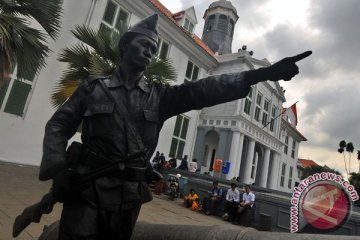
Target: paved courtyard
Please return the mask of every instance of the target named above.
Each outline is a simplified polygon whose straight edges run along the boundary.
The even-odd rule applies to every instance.
[[[42,182],[38,180],[38,167],[15,164],[10,163],[0,162],[0,240],[7,240],[12,239],[12,225],[16,216],[20,214],[25,207],[33,204],[39,201],[44,194],[49,191],[50,181],[46,182]],[[154,195],[154,200],[148,203],[143,205],[138,221],[162,224],[200,225],[206,226],[217,225],[224,225],[241,230],[243,227],[230,224],[217,217],[207,216],[201,213],[194,212],[189,209],[184,208],[180,199],[171,202],[166,195]],[[41,222],[38,224],[33,223],[16,238],[20,240],[38,239],[41,234],[44,225],[48,225],[59,219],[62,205],[57,203],[52,213],[48,215],[43,215]]]

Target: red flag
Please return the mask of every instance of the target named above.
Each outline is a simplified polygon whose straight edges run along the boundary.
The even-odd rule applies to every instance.
[[[290,107],[291,109],[291,110],[293,113],[295,117],[295,121],[294,125],[297,126],[298,121],[297,116],[297,112],[296,103],[298,102],[296,102]]]

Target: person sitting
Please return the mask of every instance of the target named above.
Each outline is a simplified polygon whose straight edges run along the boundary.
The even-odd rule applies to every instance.
[[[170,166],[170,168],[176,168],[177,166],[177,161],[175,157],[173,156],[171,156],[170,160],[168,162]]]
[[[251,190],[251,186],[247,184],[246,186],[245,184],[245,191],[242,196],[242,201],[239,203],[238,207],[233,223],[238,225],[241,217],[245,212],[251,210],[255,202],[255,195]]]
[[[223,190],[218,186],[218,182],[216,181],[213,182],[213,187],[211,191],[208,191],[208,196],[205,196],[203,199],[202,203],[202,207],[206,215],[212,215],[214,212],[216,206],[221,200],[223,194]]]
[[[180,166],[179,165],[178,169],[186,171],[189,171],[187,158],[189,157],[186,155],[185,155],[181,161]]]
[[[235,217],[238,205],[239,205],[240,197],[240,193],[236,188],[236,183],[231,183],[230,188],[231,189],[228,189],[226,196],[226,202],[225,202],[223,219],[233,221]]]
[[[188,195],[184,197],[184,204],[187,208],[192,207],[194,202],[197,204],[198,200],[198,195],[196,194],[194,189],[190,189]]]

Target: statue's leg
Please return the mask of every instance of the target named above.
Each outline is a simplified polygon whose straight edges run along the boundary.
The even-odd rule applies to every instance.
[[[79,200],[75,202],[68,202],[64,203],[61,217],[60,221],[59,234],[59,240],[95,240],[98,232],[97,223],[97,210],[95,207],[84,201]]]
[[[111,234],[112,232],[111,240],[115,240],[122,239],[126,240],[131,239],[132,233],[134,229],[141,207],[140,203],[139,205],[132,208],[128,210],[122,211],[117,212],[112,214],[110,224]]]

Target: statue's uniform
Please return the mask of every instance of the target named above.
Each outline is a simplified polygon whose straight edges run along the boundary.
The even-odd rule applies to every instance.
[[[43,156],[40,171],[40,180],[47,180],[55,177],[57,173],[68,168],[66,161],[66,148],[68,140],[73,136],[82,122],[82,140],[84,148],[99,158],[84,156],[80,163],[81,171],[93,170],[105,164],[109,161],[115,161],[123,158],[130,153],[140,150],[135,140],[127,132],[127,122],[130,118],[145,148],[149,150],[146,157],[146,161],[135,160],[125,164],[129,167],[145,168],[157,145],[159,134],[165,120],[169,118],[188,111],[235,100],[244,97],[248,94],[250,87],[249,80],[245,81],[247,72],[214,76],[176,86],[168,86],[155,83],[146,83],[144,78],[140,79],[135,87],[128,90],[118,71],[109,80],[105,80],[109,90],[114,97],[119,99],[128,110],[129,118],[125,117],[115,110],[116,104],[105,92],[101,85],[100,79],[89,79],[84,81],[67,101],[61,106],[47,123],[44,141]],[[114,174],[97,180],[82,192],[82,197],[77,201],[65,202],[60,227],[62,239],[83,239],[80,236],[87,236],[84,239],[129,239],[140,210],[141,204],[152,200],[152,195],[145,180],[125,179]],[[66,236],[79,236],[67,238]]]

